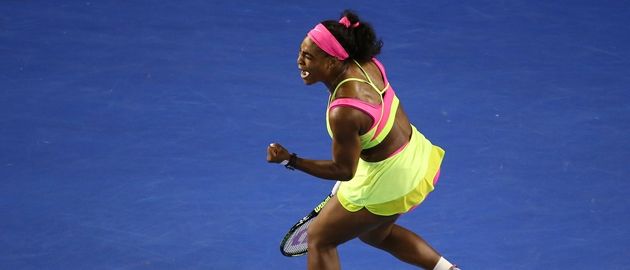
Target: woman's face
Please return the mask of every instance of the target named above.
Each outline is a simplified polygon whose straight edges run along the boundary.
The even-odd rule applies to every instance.
[[[322,50],[307,36],[301,43],[297,60],[298,68],[300,71],[300,75],[306,85],[310,85],[316,83],[316,82],[325,80],[330,74],[327,64],[330,60],[326,53]]]

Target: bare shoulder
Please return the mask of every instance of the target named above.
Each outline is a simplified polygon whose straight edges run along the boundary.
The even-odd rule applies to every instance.
[[[342,84],[336,92],[334,99],[341,98],[352,98],[356,99],[373,104],[379,104],[380,100],[377,92],[375,92],[369,84],[363,81],[349,81]],[[355,77],[359,79],[363,78]]]
[[[358,98],[359,96],[360,88],[362,87],[362,83],[358,81],[351,80],[345,82],[341,85],[340,85],[335,94],[335,97],[333,97],[333,100],[337,98]]]
[[[332,126],[357,126],[357,123],[359,123],[363,113],[356,109],[350,107],[342,106],[338,106],[331,109],[329,113],[329,119]]]
[[[337,106],[330,109],[329,114],[329,121],[331,129],[336,136],[341,135],[337,133],[342,133],[355,135],[364,134],[370,128],[372,120],[364,113],[355,108],[343,106]]]

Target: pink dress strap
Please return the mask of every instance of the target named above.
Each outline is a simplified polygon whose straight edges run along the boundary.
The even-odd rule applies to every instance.
[[[375,58],[372,58],[372,60],[378,68],[383,78],[385,86],[389,84],[385,70],[385,69],[381,62]]]

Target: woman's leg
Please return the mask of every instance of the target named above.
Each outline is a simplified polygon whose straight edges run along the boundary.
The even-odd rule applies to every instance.
[[[386,251],[403,261],[426,269],[433,269],[441,257],[426,241],[416,234],[394,223],[395,220],[389,223],[384,224],[377,228],[363,234],[359,237],[362,241],[370,245]]]
[[[339,261],[336,247],[341,244],[366,233],[385,224],[393,223],[398,216],[381,216],[375,215],[364,209],[354,212],[350,212],[343,208],[335,196],[326,205],[319,215],[308,228],[308,269],[317,270],[340,269]]]

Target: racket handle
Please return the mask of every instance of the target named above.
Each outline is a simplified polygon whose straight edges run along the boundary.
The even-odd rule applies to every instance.
[[[341,183],[341,181],[337,181],[332,189],[331,194],[334,195],[335,195]]]

